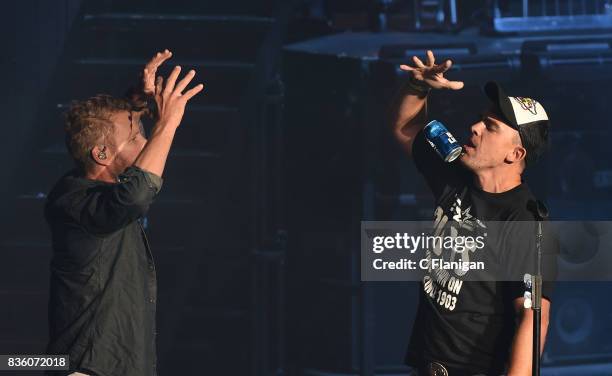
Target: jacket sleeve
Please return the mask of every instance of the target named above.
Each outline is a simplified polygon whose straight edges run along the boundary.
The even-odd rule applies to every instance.
[[[160,190],[163,182],[162,178],[156,175],[132,165],[119,176],[118,183],[94,187],[88,190],[83,200],[75,213],[81,225],[90,233],[100,235],[114,232],[122,228],[146,214],[150,205]]]

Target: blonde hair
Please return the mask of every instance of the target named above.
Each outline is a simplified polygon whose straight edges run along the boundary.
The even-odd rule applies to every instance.
[[[114,125],[110,118],[113,114],[122,111],[131,111],[131,106],[127,100],[113,97],[109,95],[99,94],[85,100],[71,102],[71,105],[64,115],[65,121],[64,125],[66,146],[77,167],[84,171],[88,168],[93,161],[90,154],[92,149],[97,143],[102,142],[108,146],[111,140],[107,140],[108,136],[114,131]]]

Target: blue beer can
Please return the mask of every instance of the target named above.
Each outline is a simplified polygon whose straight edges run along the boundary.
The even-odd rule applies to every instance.
[[[426,125],[423,130],[425,137],[429,143],[436,151],[444,161],[451,162],[460,156],[462,152],[462,147],[444,125],[440,122],[436,120],[433,120]]]

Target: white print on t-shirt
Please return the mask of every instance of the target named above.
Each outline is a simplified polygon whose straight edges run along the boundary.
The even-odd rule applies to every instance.
[[[450,311],[454,311],[463,283],[463,278],[469,271],[469,269],[457,269],[453,270],[441,269],[435,269],[430,267],[423,279],[423,286],[425,294],[440,306]],[[458,194],[455,194],[454,201],[450,208],[450,213],[453,219],[449,223],[449,218],[440,205],[434,210],[434,236],[450,236],[454,238],[459,235],[459,230],[467,231],[471,233],[479,229],[485,229],[486,227],[482,222],[470,214],[471,205],[464,209],[462,207],[462,201]],[[426,255],[429,265],[431,265],[432,252],[437,257],[448,259],[448,261],[462,261],[469,262],[470,255],[476,251],[477,247],[475,246],[460,252],[454,250],[449,254],[443,254],[441,247],[434,246],[432,249],[426,249]]]

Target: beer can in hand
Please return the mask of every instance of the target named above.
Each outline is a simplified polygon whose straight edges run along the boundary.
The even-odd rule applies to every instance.
[[[423,128],[424,135],[428,142],[445,162],[451,162],[460,156],[462,152],[462,147],[444,125],[440,122],[436,120],[432,120]]]

